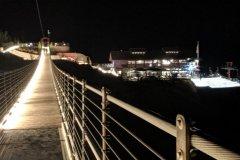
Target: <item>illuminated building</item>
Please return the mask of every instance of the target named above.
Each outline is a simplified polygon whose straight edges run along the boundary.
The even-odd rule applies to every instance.
[[[179,48],[175,47],[167,47],[160,50],[153,51],[148,51],[143,48],[139,48],[130,49],[126,51],[122,50],[118,51],[110,51],[109,61],[112,63],[112,67],[117,71],[121,71],[122,75],[128,77],[132,75],[137,75],[142,78],[150,76],[156,76],[157,78],[186,77],[191,76],[191,73],[197,71],[197,65],[196,58],[190,58],[185,55]]]

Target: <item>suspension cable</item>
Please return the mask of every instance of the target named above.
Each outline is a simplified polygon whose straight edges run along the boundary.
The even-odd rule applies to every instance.
[[[45,36],[42,23],[41,19],[40,12],[38,4],[38,0],[36,0],[36,5],[38,13],[39,21],[41,29],[42,35],[44,38]]]

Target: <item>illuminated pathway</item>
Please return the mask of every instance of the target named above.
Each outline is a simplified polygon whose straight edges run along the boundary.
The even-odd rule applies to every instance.
[[[31,81],[25,91],[21,96],[19,103],[15,104],[16,106],[12,111],[12,115],[8,117],[6,122],[3,127],[3,134],[0,138],[0,159],[7,160],[29,160],[38,159],[45,160],[49,159],[54,160],[59,160],[63,159],[61,140],[59,132],[61,127],[61,118],[56,96],[53,81],[52,73],[51,69],[49,56],[45,56],[42,52],[38,67]]]

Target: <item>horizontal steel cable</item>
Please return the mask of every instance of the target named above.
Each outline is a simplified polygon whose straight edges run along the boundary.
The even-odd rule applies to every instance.
[[[91,137],[93,138],[95,142],[98,146],[101,151],[103,151],[100,145],[95,138],[95,137],[91,131],[88,127],[86,123],[85,126],[88,131],[87,133],[90,133]],[[97,130],[90,120],[88,119],[91,124],[95,129],[97,131],[100,136],[102,138],[101,134],[99,132],[99,130],[98,132]],[[101,152],[106,155],[107,159],[108,159],[108,158],[105,152]]]
[[[144,142],[137,136],[129,130],[124,126],[121,124],[115,119],[107,113],[108,112],[103,111],[108,117],[109,118],[124,130],[136,140],[140,143],[150,151],[156,156],[161,159],[166,159],[158,153],[147,144]],[[107,127],[103,126],[104,127],[109,131],[107,132],[111,132],[111,135],[112,133],[115,137],[115,133],[114,135]],[[117,136],[116,139],[118,139]]]
[[[196,148],[202,152],[216,159],[229,160],[235,160],[240,159],[240,155],[222,147],[204,138],[199,136],[200,135],[192,135],[191,138],[191,144]]]
[[[91,125],[92,126],[93,126],[96,131],[101,138],[102,140],[103,138],[101,135],[101,134],[97,129],[90,119],[89,119],[87,115],[85,115],[86,117],[89,121]],[[120,159],[119,157],[110,145],[107,143],[110,149],[112,150],[116,157],[118,157]],[[89,107],[85,107],[89,110],[90,113],[91,111],[92,115],[94,115],[95,116],[94,112],[93,114],[92,112],[92,111],[87,108]],[[98,119],[96,120],[102,125],[101,121]],[[82,111],[81,107],[80,110]],[[85,106],[86,106],[86,105],[85,104]],[[96,116],[96,117],[97,117],[98,116]]]

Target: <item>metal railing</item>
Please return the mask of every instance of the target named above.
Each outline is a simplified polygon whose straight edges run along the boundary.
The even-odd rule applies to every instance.
[[[13,105],[17,100],[24,89],[28,83],[34,72],[37,65],[37,61],[35,61],[21,68],[10,71],[0,73],[0,122],[2,122],[3,118],[9,111]]]
[[[125,159],[170,159],[189,160],[193,151],[198,150],[216,159],[240,159],[240,155],[220,146],[191,130],[189,124],[182,115],[177,115],[175,124],[167,121],[146,112],[138,108],[109,95],[108,90],[104,87],[100,90],[89,85],[84,81],[80,81],[62,71],[52,64],[52,68],[54,73],[54,81],[63,119],[64,127],[67,136],[67,140],[71,153],[71,159],[93,159],[102,160]],[[168,142],[172,144],[169,148]]]

